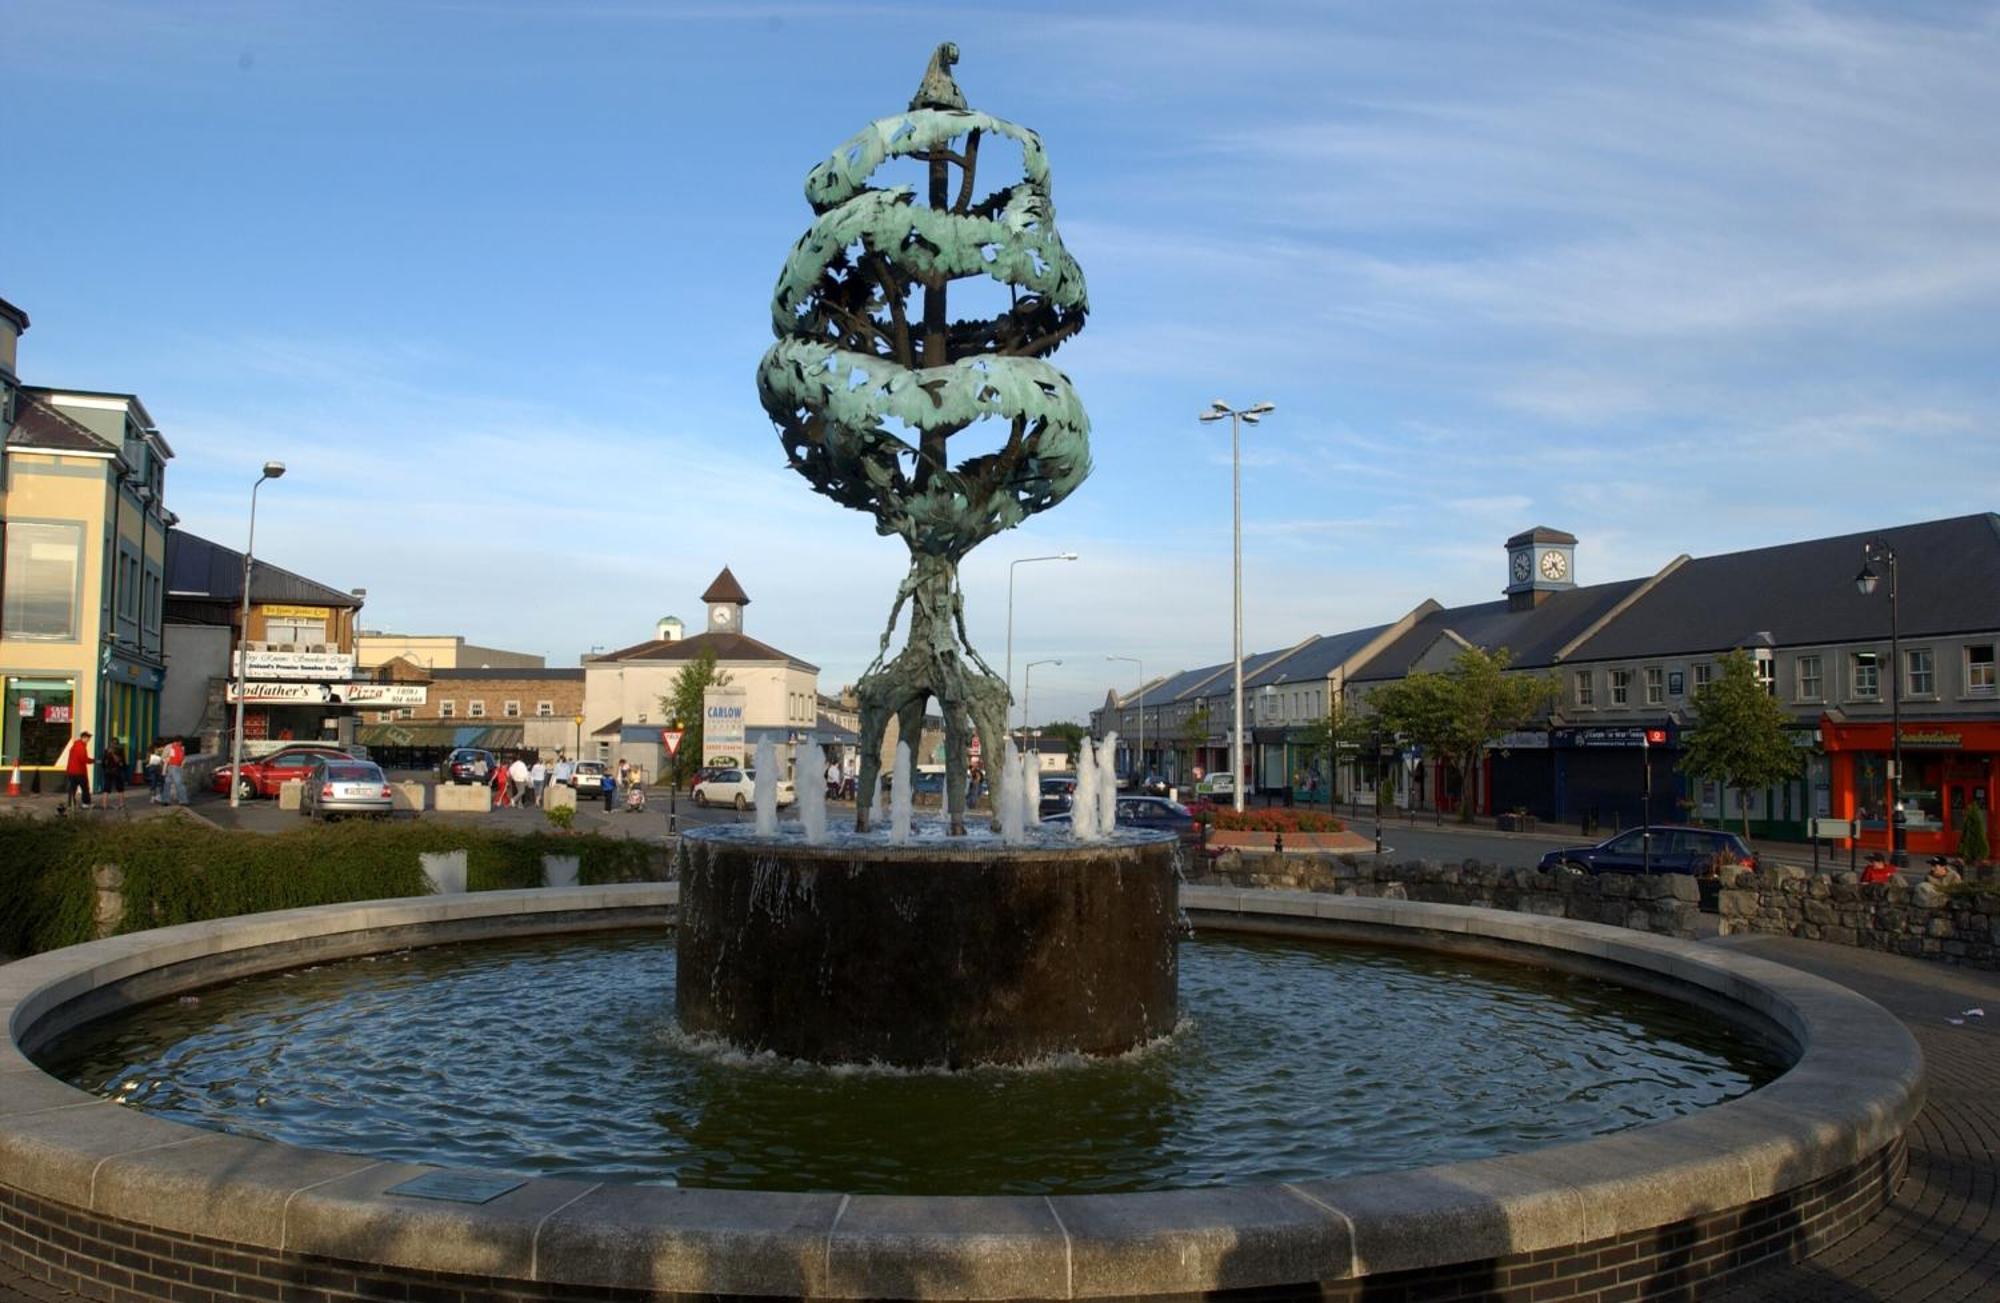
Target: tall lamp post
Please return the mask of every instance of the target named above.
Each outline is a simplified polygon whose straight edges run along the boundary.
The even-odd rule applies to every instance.
[[[247,641],[253,567],[255,522],[258,491],[264,481],[280,478],[287,472],[283,462],[269,461],[263,467],[259,478],[253,486],[250,507],[248,541],[245,550],[241,612],[237,643],[236,690],[237,700],[233,726],[229,802],[232,810],[240,806],[243,782],[241,773],[245,723],[245,700],[248,654]]]
[[[1014,578],[1015,569],[1018,565],[1033,562],[1058,561],[1075,562],[1079,555],[1073,551],[1066,551],[1062,553],[1015,559],[1009,563],[1006,650],[1007,689],[1011,697],[1012,687],[1011,671],[1012,661],[1012,645]],[[1026,728],[1025,709],[1023,715],[1023,727]]]
[[[1233,806],[1238,813],[1245,809],[1244,788],[1242,613],[1242,573],[1240,463],[1240,426],[1245,423],[1254,425],[1275,408],[1268,400],[1238,411],[1219,399],[1198,417],[1203,423],[1229,418],[1232,424],[1232,477],[1234,588],[1233,633],[1233,719],[1231,751]]]
[[[1059,666],[1063,663],[1061,659],[1047,658],[1029,662],[1024,669],[1024,686],[1022,716],[1023,747],[1028,743],[1029,717],[1029,696],[1031,691],[1032,669],[1039,665],[1054,665]],[[1037,752],[1037,767],[1039,767],[1039,752]]]
[[[1146,684],[1142,659],[1137,657],[1107,655],[1105,660],[1132,663],[1137,667],[1140,678],[1138,698],[1139,721],[1137,759],[1138,781],[1141,786],[1145,783],[1147,768],[1145,756],[1145,731],[1144,700]]]
[[[1882,539],[1871,539],[1864,543],[1864,566],[1855,579],[1857,589],[1865,596],[1873,595],[1880,580],[1872,567],[1877,561],[1886,565],[1889,579],[1890,641],[1889,669],[1892,734],[1892,750],[1887,793],[1887,811],[1890,827],[1891,864],[1899,868],[1908,866],[1907,831],[1903,808],[1902,735],[1900,725],[1900,700],[1901,670],[1898,612],[1898,564],[1895,549]]]

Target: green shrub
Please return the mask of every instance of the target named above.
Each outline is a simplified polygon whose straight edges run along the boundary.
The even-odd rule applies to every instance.
[[[569,832],[574,825],[575,811],[573,806],[553,806],[544,810],[545,818],[552,827],[562,832]]]
[[[1960,858],[1968,865],[1974,865],[1984,862],[1989,858],[1990,848],[1987,822],[1984,808],[1978,805],[1972,805],[1965,812],[1962,819],[1958,852]]]

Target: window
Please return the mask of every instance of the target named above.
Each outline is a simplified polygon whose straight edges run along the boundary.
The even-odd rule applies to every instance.
[[[1611,705],[1629,705],[1629,691],[1631,679],[1631,671],[1622,669],[1610,670]]]
[[[443,719],[451,719],[456,717],[456,701],[448,699],[439,702],[439,717]]]
[[[1775,667],[1775,657],[1765,654],[1753,658],[1753,668],[1756,680],[1767,694],[1775,695],[1776,690]]]
[[[83,529],[80,524],[15,521],[8,521],[5,527],[4,608],[0,618],[0,636],[31,639],[74,640],[79,636],[82,574]]]
[[[1693,683],[1694,689],[1697,693],[1709,685],[1713,679],[1714,667],[1712,663],[1698,663],[1693,666]]]
[[[1821,657],[1817,655],[1798,656],[1796,663],[1797,691],[1798,699],[1802,701],[1816,701],[1821,699],[1823,694],[1822,664]]]
[[[482,699],[474,699],[468,703],[468,718],[484,718],[486,714],[485,705]]]
[[[400,707],[395,712],[395,717],[399,720],[409,720],[414,718],[415,712],[413,708],[407,707]]]
[[[32,766],[55,766],[72,737],[75,681],[69,678],[40,679],[21,677],[5,678],[4,705],[0,705],[0,744],[9,760]]]
[[[519,718],[521,714],[521,703],[517,700],[504,700],[503,705],[503,718]]]
[[[1905,651],[1907,673],[1906,677],[1908,694],[1913,697],[1934,697],[1936,690],[1934,652],[1928,648],[1916,648]]]
[[[301,619],[293,616],[279,617],[266,616],[264,641],[276,643],[297,644],[325,644],[327,640],[325,619]]]
[[[1879,680],[1879,655],[1874,652],[1852,653],[1850,660],[1852,697],[1859,699],[1879,699],[1881,694]]]
[[[1575,703],[1581,707],[1594,707],[1594,672],[1589,670],[1578,670],[1574,674],[1575,692]]]
[[[554,714],[552,701],[540,700],[536,704],[535,715],[539,718],[551,718]]]
[[[1965,649],[1966,661],[1965,686],[1967,696],[1996,696],[1995,657],[1995,645],[1990,643],[1981,645],[1970,645]]]
[[[1661,667],[1649,666],[1644,669],[1644,680],[1645,700],[1647,705],[1661,705],[1664,700],[1664,675]]]

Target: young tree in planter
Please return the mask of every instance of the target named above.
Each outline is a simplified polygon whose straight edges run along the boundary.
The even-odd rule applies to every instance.
[[[1749,836],[1748,795],[1794,778],[1804,769],[1804,753],[1792,743],[1791,715],[1758,680],[1751,657],[1739,648],[1723,660],[1720,674],[1695,692],[1691,704],[1696,721],[1692,733],[1683,733],[1680,769],[1697,780],[1715,781],[1738,792],[1744,838]]]
[[[1336,809],[1337,768],[1342,748],[1366,746],[1371,738],[1371,724],[1348,708],[1338,694],[1330,694],[1327,714],[1294,732],[1309,765],[1322,757],[1326,759],[1327,802],[1329,811]]]
[[[1370,698],[1385,729],[1434,753],[1460,781],[1459,819],[1464,823],[1472,820],[1471,777],[1486,746],[1532,721],[1552,705],[1559,691],[1553,675],[1505,674],[1511,655],[1505,648],[1490,653],[1479,647],[1466,647],[1445,672],[1417,672],[1375,691]]]
[[[658,698],[663,719],[679,722],[684,731],[681,746],[670,762],[673,785],[680,786],[685,775],[702,767],[704,752],[704,697],[708,688],[729,686],[730,678],[726,671],[718,671],[716,655],[712,648],[705,648],[681,670],[668,694]]]
[[[1968,867],[1975,866],[1988,860],[1991,850],[1986,813],[1983,807],[1975,804],[1966,809],[1961,822],[1958,854]]]
[[[1195,771],[1200,750],[1208,738],[1211,716],[1206,704],[1198,704],[1190,714],[1180,730],[1179,740],[1187,756],[1187,763],[1182,772],[1184,783],[1191,787],[1196,782]]]

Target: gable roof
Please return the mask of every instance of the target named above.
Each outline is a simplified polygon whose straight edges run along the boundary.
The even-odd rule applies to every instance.
[[[729,568],[725,566],[700,599],[705,603],[720,603],[740,605],[748,605],[750,600]]]
[[[1692,559],[1663,578],[1650,593],[1587,640],[1568,660],[1600,660],[1726,651],[1765,631],[1777,647],[1887,640],[1889,625],[1886,565],[1874,566],[1882,581],[1875,595],[1861,595],[1853,581],[1863,565],[1863,545],[1873,538],[1886,542],[1898,554],[1898,629],[1904,638],[2000,629],[2000,514],[1983,513]]]
[[[20,391],[15,424],[8,430],[5,441],[7,447],[63,453],[86,453],[98,455],[117,455],[121,450],[33,392],[25,389]]]
[[[168,531],[166,543],[167,596],[177,602],[202,601],[232,604],[242,601],[243,553],[176,528]],[[251,578],[251,601],[258,603],[291,603],[359,609],[363,599],[258,559],[253,562]]]
[[[1317,638],[1292,656],[1262,668],[1253,678],[1246,663],[1245,689],[1281,682],[1292,683],[1322,681],[1391,626],[1383,624]]]
[[[1514,611],[1506,599],[1439,610],[1425,617],[1351,676],[1353,682],[1369,682],[1402,678],[1441,637],[1456,636],[1468,644],[1491,650],[1508,648],[1513,668],[1548,668],[1564,647],[1646,580],[1632,579],[1555,592],[1536,605]]]
[[[744,634],[730,632],[726,633],[707,633],[676,640],[653,640],[587,658],[587,663],[628,662],[688,661],[697,658],[706,650],[712,650],[718,662],[767,661],[785,662],[795,667],[817,673],[818,667]]]

